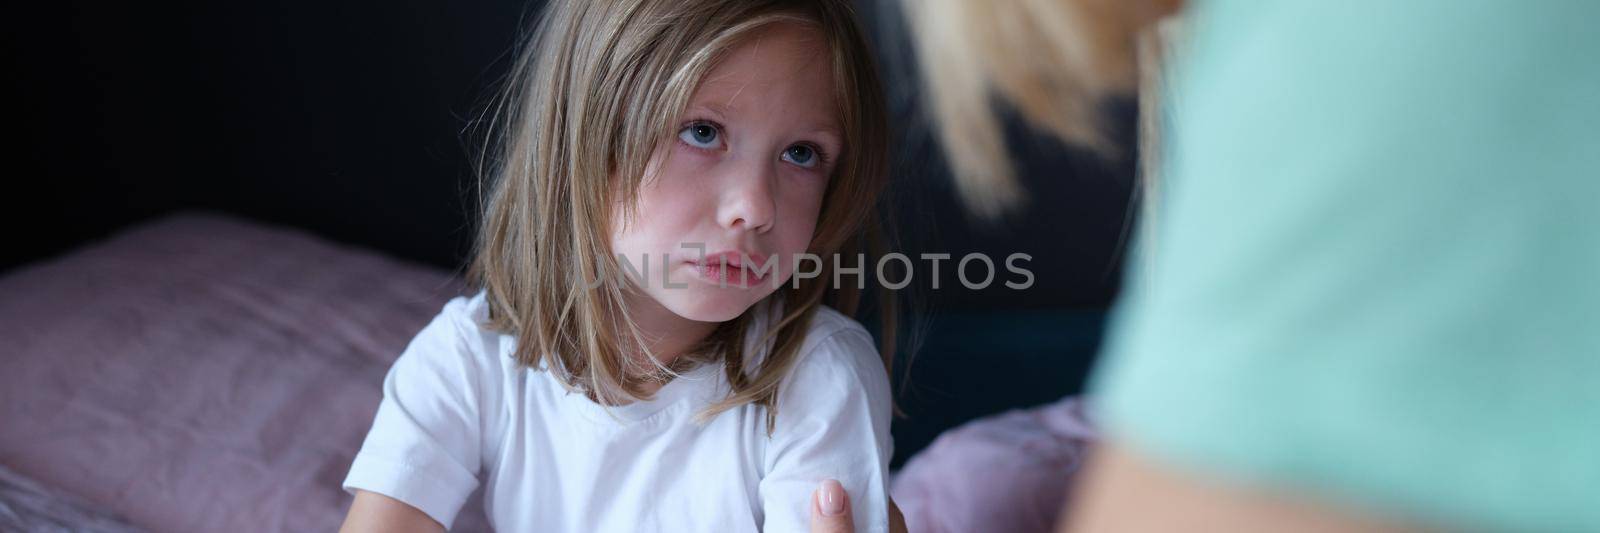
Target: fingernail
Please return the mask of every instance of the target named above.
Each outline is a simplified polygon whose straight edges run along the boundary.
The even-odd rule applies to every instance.
[[[845,495],[841,484],[837,480],[829,479],[823,482],[819,501],[822,513],[826,516],[836,516],[842,514],[844,510]]]

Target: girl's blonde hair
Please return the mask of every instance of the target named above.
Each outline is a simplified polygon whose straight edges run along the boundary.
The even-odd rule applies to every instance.
[[[489,109],[486,134],[498,144],[479,167],[491,179],[470,270],[471,280],[486,290],[492,328],[515,336],[518,363],[537,368],[541,362],[569,388],[582,391],[606,405],[643,398],[644,374],[676,372],[696,363],[720,363],[732,388],[728,397],[701,414],[703,419],[748,402],[766,406],[769,432],[776,417],[778,384],[794,367],[812,315],[824,302],[853,315],[861,295],[850,288],[827,289],[832,265],[824,261],[822,275],[788,284],[738,318],[725,323],[669,370],[650,357],[631,357],[646,346],[623,304],[626,288],[605,275],[623,272],[609,246],[614,215],[631,212],[653,150],[676,134],[680,118],[699,83],[721,57],[759,29],[775,23],[799,23],[820,30],[831,62],[845,150],[827,186],[816,231],[807,251],[822,257],[864,250],[878,230],[874,207],[887,180],[887,129],[880,78],[847,0],[559,0],[550,2],[515,65],[505,89]],[[770,349],[757,366],[743,344],[756,312],[774,313],[760,339]],[[890,366],[893,336],[892,306],[886,306],[881,357]]]
[[[991,218],[1023,202],[1023,192],[1014,175],[1005,145],[1004,133],[991,101],[995,95],[1012,105],[1028,124],[1060,139],[1100,149],[1109,149],[1095,110],[1107,94],[1133,90],[1139,77],[1136,67],[1138,35],[1160,17],[1177,11],[1183,0],[902,0],[900,6],[909,20],[938,135],[951,164],[960,193],[971,210]]]

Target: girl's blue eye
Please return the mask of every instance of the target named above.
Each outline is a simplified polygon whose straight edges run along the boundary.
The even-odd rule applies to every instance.
[[[711,124],[703,122],[697,122],[684,127],[680,132],[679,137],[682,141],[696,148],[709,149],[716,149],[719,144],[719,131],[717,127]]]
[[[783,159],[805,168],[811,168],[816,166],[818,157],[816,151],[811,147],[804,145],[795,145],[785,150],[782,157]]]

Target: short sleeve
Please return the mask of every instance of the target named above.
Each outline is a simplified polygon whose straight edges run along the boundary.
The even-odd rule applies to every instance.
[[[758,486],[764,514],[763,531],[768,533],[809,532],[812,495],[825,479],[837,479],[849,495],[857,533],[887,532],[888,463],[893,451],[890,433],[891,400],[887,373],[870,336],[858,326],[828,335],[806,354],[779,390],[777,423],[765,456],[765,475]]]
[[[1193,468],[1278,487],[1289,486],[1408,519],[1476,530],[1600,531],[1600,218],[1600,78],[1597,2],[1499,3],[1492,2],[1260,3],[1219,0],[1200,7],[1190,62],[1181,68],[1165,198],[1152,243],[1134,272],[1092,386],[1109,433],[1140,451]]]
[[[342,486],[348,492],[362,489],[395,498],[422,511],[448,529],[469,495],[476,489],[481,462],[479,405],[480,375],[465,327],[471,327],[464,299],[459,298],[447,304],[446,308],[411,341],[384,378],[382,399],[369,432]]]

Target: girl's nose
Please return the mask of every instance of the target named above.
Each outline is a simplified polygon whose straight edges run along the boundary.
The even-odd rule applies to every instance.
[[[717,217],[718,224],[727,229],[739,229],[761,233],[772,228],[777,209],[776,199],[773,189],[774,170],[770,162],[757,160],[735,171],[726,182],[727,186],[720,194]]]

